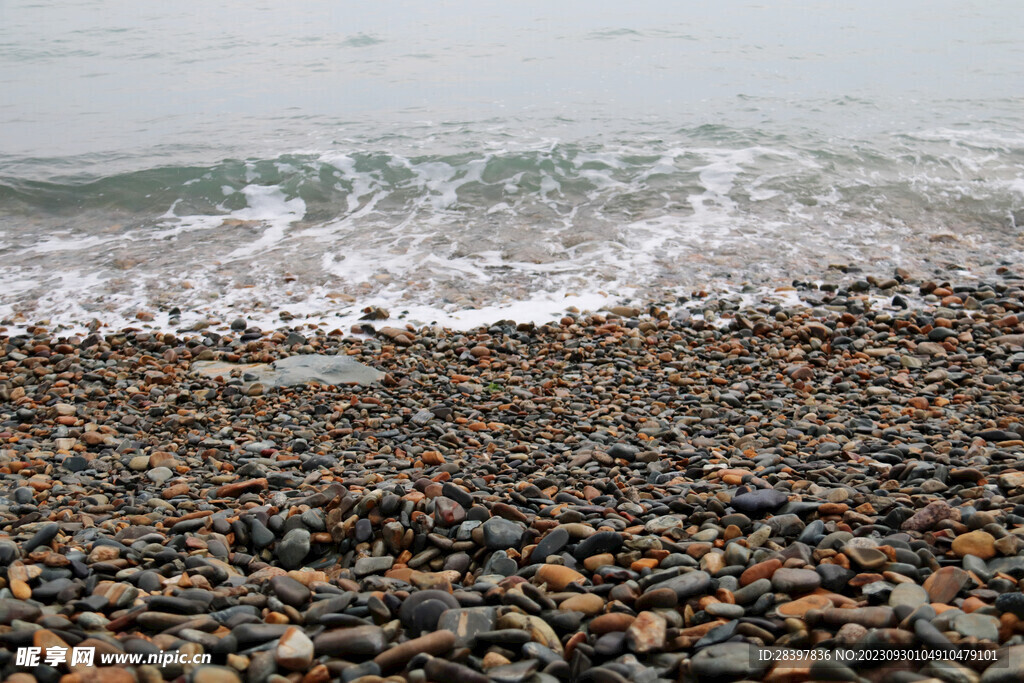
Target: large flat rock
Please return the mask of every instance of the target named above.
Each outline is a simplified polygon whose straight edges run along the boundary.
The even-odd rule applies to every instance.
[[[258,382],[266,387],[277,387],[313,383],[328,385],[338,385],[353,384],[368,385],[380,380],[386,374],[346,356],[324,355],[295,355],[267,364],[242,364],[219,361],[197,361],[191,364],[191,371],[206,377],[222,376],[228,378],[235,370],[240,373],[247,384]]]

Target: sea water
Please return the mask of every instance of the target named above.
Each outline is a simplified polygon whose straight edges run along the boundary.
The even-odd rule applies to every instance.
[[[1014,0],[795,1],[755,2],[390,2],[185,0],[172,4],[118,0],[7,0],[0,13],[0,324],[168,321],[246,316],[256,321],[355,319],[366,305],[382,306],[412,322],[459,324],[552,316],[566,307],[666,300],[703,287],[775,286],[827,276],[830,264],[888,277],[897,266],[926,275],[983,273],[1021,262],[1024,211],[1024,8]]]

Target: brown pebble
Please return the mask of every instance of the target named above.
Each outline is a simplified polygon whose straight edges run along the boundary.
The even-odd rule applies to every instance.
[[[240,481],[221,486],[216,492],[216,496],[221,498],[232,497],[237,497],[247,492],[266,489],[269,481],[265,478],[258,478],[256,479]]]
[[[375,657],[374,661],[380,668],[382,672],[387,673],[403,668],[411,658],[420,653],[425,653],[437,656],[446,653],[455,646],[455,635],[451,631],[440,630],[402,643],[383,652]]]
[[[662,608],[669,609],[676,607],[678,603],[678,595],[673,589],[667,588],[654,588],[646,592],[636,599],[635,607],[638,611]]]
[[[774,558],[755,564],[746,569],[740,576],[740,585],[745,586],[760,579],[770,579],[775,572],[782,567],[782,562],[778,559]]]
[[[957,556],[962,558],[967,555],[973,555],[985,560],[990,559],[996,555],[995,537],[984,531],[977,530],[962,534],[956,537],[952,544],[952,549]]]
[[[571,583],[580,583],[585,581],[585,577],[578,572],[562,565],[555,565],[545,564],[540,567],[536,573],[536,578],[539,582],[546,583],[551,590],[558,591],[564,590]]]
[[[561,602],[558,606],[560,610],[567,611],[578,611],[588,616],[592,616],[600,613],[604,606],[606,600],[595,594],[580,594],[571,597]]]
[[[586,558],[583,563],[584,567],[589,571],[596,571],[600,566],[615,565],[615,560],[614,555],[607,553],[603,553]]]
[[[612,612],[596,617],[589,623],[588,628],[591,634],[602,635],[612,632],[626,631],[631,626],[635,619],[635,617],[631,615],[619,612]]]
[[[928,593],[930,602],[948,604],[958,595],[961,590],[971,582],[970,576],[964,571],[956,567],[943,567],[929,576],[924,582],[923,587]]]

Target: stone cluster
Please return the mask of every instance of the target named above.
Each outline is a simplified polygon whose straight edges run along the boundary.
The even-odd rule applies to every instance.
[[[321,328],[263,332],[243,322],[190,335],[136,328],[64,338],[40,327],[0,340],[0,673],[16,683],[155,681],[497,683],[865,680],[999,683],[1024,676],[1024,403],[1024,287],[1009,270],[998,281],[957,286],[908,278],[855,282],[832,291],[802,289],[803,304],[743,304],[703,298],[698,317],[661,305],[570,315],[548,325],[501,323],[467,332],[409,326],[366,338]],[[373,385],[267,387],[240,371],[213,376],[192,371],[197,360],[257,365],[302,354],[347,357],[386,373]],[[17,667],[14,652],[29,647],[94,647],[99,654],[172,652],[210,655],[210,664]],[[813,650],[856,646],[942,649],[952,654],[936,660],[822,661],[805,655]],[[955,657],[965,651],[994,651],[997,662]],[[805,653],[768,661],[760,651]]]

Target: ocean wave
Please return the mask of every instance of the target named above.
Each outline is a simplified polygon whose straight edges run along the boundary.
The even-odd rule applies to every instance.
[[[819,270],[829,262],[866,262],[883,269],[941,258],[965,263],[1018,256],[1017,221],[1023,197],[1020,172],[1024,138],[995,131],[923,130],[870,141],[792,140],[718,126],[702,126],[672,139],[576,144],[540,139],[529,145],[496,138],[456,154],[419,154],[351,145],[207,165],[165,166],[96,177],[0,177],[0,212],[4,221],[0,275],[8,312],[24,316],[132,315],[143,309],[248,307],[269,310],[299,306],[343,309],[371,299],[398,305],[469,309],[597,291],[620,296],[654,293],[712,280],[778,280]]]

